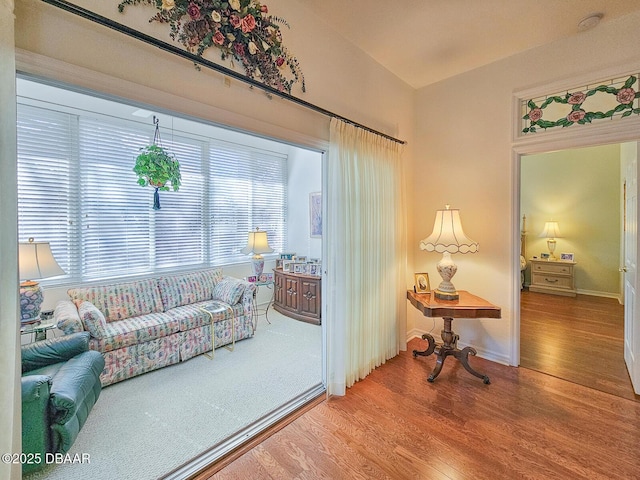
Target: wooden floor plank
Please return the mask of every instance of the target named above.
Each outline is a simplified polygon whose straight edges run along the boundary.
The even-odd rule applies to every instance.
[[[503,366],[480,358],[471,358],[473,367],[491,377],[490,386],[470,375],[453,359],[449,359],[439,377],[432,384],[425,380],[436,362],[433,357],[412,358],[411,349],[424,347],[422,341],[414,338],[406,351],[390,360],[348,390],[345,397],[333,397],[309,410],[237,460],[216,473],[198,477],[216,479],[393,479],[478,480],[515,479],[583,479],[640,478],[640,402],[602,392],[529,369]]]
[[[521,295],[520,343],[521,349],[520,366],[529,368],[625,398],[636,400],[640,399],[633,391],[624,360],[624,308],[616,299],[582,295],[573,298],[525,291]]]

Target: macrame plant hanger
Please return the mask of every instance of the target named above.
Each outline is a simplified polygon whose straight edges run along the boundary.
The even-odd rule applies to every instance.
[[[161,142],[159,124],[159,120],[154,114],[153,118],[153,122],[155,126],[155,130],[154,134],[153,145],[158,145],[156,146],[162,147]],[[155,188],[154,195],[153,210],[160,210],[161,208],[160,204],[159,191],[159,186],[153,185]]]

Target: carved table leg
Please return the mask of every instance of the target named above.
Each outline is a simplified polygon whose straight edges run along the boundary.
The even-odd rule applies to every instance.
[[[432,335],[426,333],[422,335],[422,339],[428,341],[428,345],[427,349],[423,351],[413,350],[413,356],[415,359],[418,355],[423,356],[427,356],[431,355],[434,351],[436,347],[436,343]]]
[[[477,353],[475,349],[471,347],[466,347],[461,350],[456,351],[454,355],[461,362],[463,366],[468,372],[477,377],[482,379],[484,384],[490,384],[490,380],[488,376],[481,374],[471,367],[468,362],[468,357],[470,354],[475,356]]]
[[[444,323],[444,327],[441,333],[442,339],[444,343],[441,345],[437,345],[432,335],[428,334],[423,334],[422,339],[428,341],[428,345],[427,349],[423,351],[413,350],[413,357],[430,355],[435,352],[437,357],[435,366],[428,378],[428,382],[433,383],[436,378],[441,372],[444,362],[447,356],[452,355],[460,361],[465,369],[470,373],[475,376],[482,379],[485,384],[490,384],[489,377],[481,374],[475,370],[469,365],[468,358],[470,354],[475,356],[477,352],[471,347],[466,347],[460,351],[457,347],[457,342],[460,336],[453,332],[451,326],[453,318],[449,317],[443,317]]]

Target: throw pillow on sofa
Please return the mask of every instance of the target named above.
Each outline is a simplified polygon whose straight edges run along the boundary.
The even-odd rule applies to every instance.
[[[213,298],[231,305],[238,303],[245,290],[245,285],[232,278],[224,278],[218,282],[214,288],[213,294]]]
[[[106,320],[104,316],[90,301],[78,300],[75,302],[78,309],[79,316],[85,328],[93,338],[102,338],[106,337]]]

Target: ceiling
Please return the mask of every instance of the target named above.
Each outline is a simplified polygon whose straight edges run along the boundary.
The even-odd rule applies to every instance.
[[[578,25],[586,17],[598,13],[603,15],[601,24],[636,11],[640,11],[640,0],[375,0],[301,0],[310,9],[346,38],[412,87],[419,88],[482,66],[532,48],[566,37],[583,34]]]

